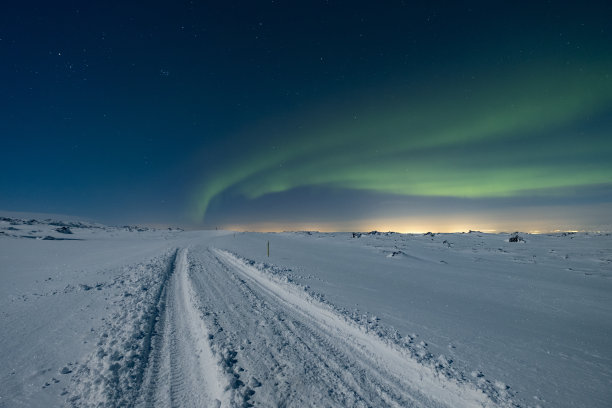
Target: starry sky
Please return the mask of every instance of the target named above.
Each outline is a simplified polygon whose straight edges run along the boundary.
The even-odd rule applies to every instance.
[[[269,1],[13,2],[0,12],[0,132],[3,149],[0,164],[0,209],[81,215],[105,222],[258,230],[391,230],[405,232],[486,230],[499,231],[612,230],[612,3],[552,1]]]

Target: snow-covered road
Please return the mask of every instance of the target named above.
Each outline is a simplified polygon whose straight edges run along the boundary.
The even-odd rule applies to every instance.
[[[72,406],[203,407],[290,406],[312,406],[469,407],[510,406],[510,400],[498,394],[486,393],[469,382],[431,364],[422,364],[412,350],[394,343],[341,314],[328,305],[314,298],[301,287],[258,268],[251,263],[227,251],[206,244],[183,246],[165,257],[167,266],[149,300],[150,307],[140,314],[129,313],[134,303],[120,305],[127,313],[113,315],[98,349],[76,370],[74,386],[70,390],[68,400]]]

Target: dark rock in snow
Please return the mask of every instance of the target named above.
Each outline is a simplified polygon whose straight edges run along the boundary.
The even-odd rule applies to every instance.
[[[525,242],[523,238],[522,237],[517,234],[519,233],[514,233],[509,239],[508,241],[511,242]]]
[[[72,233],[71,229],[67,226],[62,226],[64,227],[57,228],[54,230],[60,233],[67,234],[72,234]]]

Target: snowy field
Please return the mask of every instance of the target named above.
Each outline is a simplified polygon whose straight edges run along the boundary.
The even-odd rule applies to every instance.
[[[525,240],[509,243],[510,234],[367,234],[302,232],[270,234],[217,231],[189,232],[128,227],[118,228],[82,222],[39,221],[5,217],[0,222],[0,407],[103,406],[167,407],[318,406],[513,407],[609,407],[612,400],[612,237],[608,234],[519,235]]]

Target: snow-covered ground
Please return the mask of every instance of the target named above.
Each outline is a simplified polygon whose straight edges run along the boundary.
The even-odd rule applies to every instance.
[[[0,221],[0,407],[97,406],[477,406],[606,407],[612,399],[612,236],[605,234],[521,235],[523,242],[508,242],[509,234],[367,234],[298,232],[273,234],[117,228],[83,222],[38,221],[4,217]]]

